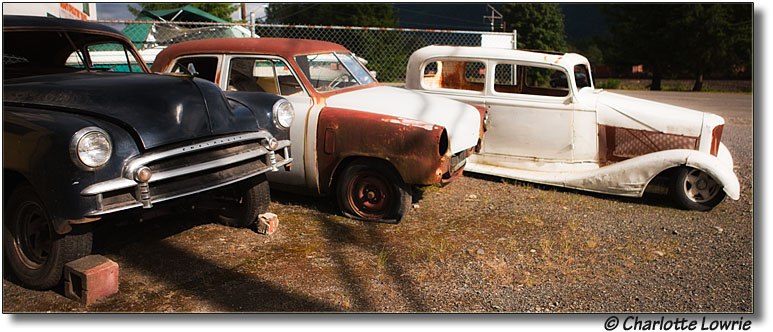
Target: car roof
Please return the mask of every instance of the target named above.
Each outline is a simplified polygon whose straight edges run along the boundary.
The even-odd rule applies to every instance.
[[[168,47],[160,53],[156,59],[156,63],[167,63],[177,56],[191,54],[218,53],[235,53],[268,54],[278,55],[289,57],[299,54],[307,54],[327,52],[349,52],[346,48],[338,44],[324,41],[301,39],[279,38],[272,38],[262,37],[260,38],[229,38],[207,39],[188,41],[175,44]]]
[[[587,59],[583,56],[575,53],[561,53],[555,52],[512,49],[459,46],[450,46],[432,45],[420,49],[413,53],[409,59],[409,63],[424,61],[429,58],[448,57],[458,57],[488,59],[498,59],[522,61],[541,63],[547,63],[564,66],[569,68],[575,64],[587,63]]]
[[[102,24],[85,21],[47,17],[14,15],[3,15],[3,30],[10,30],[52,29],[59,30],[88,30],[119,35],[122,36],[120,32],[112,28]]]

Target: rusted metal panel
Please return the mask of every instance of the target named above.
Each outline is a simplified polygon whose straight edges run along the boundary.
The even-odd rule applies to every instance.
[[[683,149],[698,150],[698,138],[696,137],[662,133],[653,131],[641,130],[611,126],[603,125],[599,125],[599,163],[602,167],[608,165],[631,158],[660,151],[676,149]]]
[[[445,128],[423,122],[385,115],[338,108],[324,108],[320,114],[317,133],[317,157],[320,185],[323,192],[329,190],[335,168],[347,157],[352,156],[377,158],[386,160],[392,164],[407,184],[429,185],[442,182],[444,174],[450,171],[450,153],[443,152],[443,156],[438,150]]]
[[[725,125],[717,125],[712,131],[712,137],[710,149],[710,154],[716,156],[718,155],[719,148],[724,126]]]

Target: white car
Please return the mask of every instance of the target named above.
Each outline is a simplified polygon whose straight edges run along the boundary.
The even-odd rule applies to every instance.
[[[170,46],[158,55],[151,69],[157,72],[170,71],[193,64],[201,78],[213,81],[223,89],[246,98],[262,98],[260,92],[280,95],[288,99],[294,107],[294,122],[283,124],[290,128],[291,148],[294,158],[293,166],[268,176],[272,188],[317,195],[330,195],[335,197],[343,214],[353,218],[371,221],[399,222],[410,209],[412,195],[410,186],[432,185],[451,182],[461,174],[468,156],[478,147],[485,110],[444,98],[440,98],[379,84],[353,54],[341,45],[322,41],[279,38],[232,38],[188,41]],[[278,116],[274,119],[281,123],[282,117]]]
[[[667,180],[669,194],[680,208],[709,211],[727,196],[735,200],[739,198],[739,182],[733,170],[733,161],[728,149],[720,142],[725,119],[713,114],[625,96],[594,88],[588,60],[582,55],[475,47],[427,46],[412,54],[407,65],[406,88],[429,94],[447,97],[488,108],[487,128],[480,151],[469,158],[466,171],[609,194],[640,197],[656,177]]]

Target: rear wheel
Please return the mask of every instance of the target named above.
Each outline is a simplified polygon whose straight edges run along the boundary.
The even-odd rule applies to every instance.
[[[13,272],[25,286],[36,289],[47,289],[57,285],[61,280],[64,264],[90,254],[92,242],[92,234],[88,225],[73,228],[71,232],[65,235],[60,235],[55,232],[50,218],[41,201],[30,186],[24,185],[15,190],[8,199],[3,226],[3,245],[9,266]]]
[[[686,209],[702,211],[706,211],[710,210],[721,202],[724,198],[725,194],[720,183],[719,183],[707,173],[698,169],[687,167],[680,167],[674,174],[672,182],[669,190],[669,194],[676,204],[680,207]]]
[[[262,174],[236,184],[220,192],[218,196],[225,196],[217,211],[217,218],[220,223],[224,225],[238,227],[247,227],[253,224],[257,220],[259,215],[265,213],[268,208],[270,200],[270,191],[269,184],[265,175]]]
[[[411,198],[410,188],[405,184],[400,176],[390,167],[382,162],[367,160],[369,161],[357,161],[348,166],[341,174],[337,182],[336,194],[339,207],[344,214],[349,217],[362,220],[397,223],[403,218],[409,209]]]

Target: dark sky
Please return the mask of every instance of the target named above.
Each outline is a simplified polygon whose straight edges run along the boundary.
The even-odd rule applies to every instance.
[[[405,28],[486,31],[490,31],[490,21],[483,16],[490,16],[491,12],[485,3],[396,3],[395,7],[398,11],[400,27]],[[568,3],[559,5],[565,17],[565,24],[567,39],[573,40],[606,33],[606,26],[596,4],[578,4]],[[502,4],[492,4],[498,8]],[[495,24],[501,24],[501,20],[497,20]],[[500,27],[495,31],[502,31]]]
[[[395,7],[398,11],[400,27],[405,28],[455,30],[490,31],[490,22],[483,17],[492,14],[485,3],[438,3],[395,3]],[[605,33],[607,28],[596,4],[584,4],[566,3],[558,5],[564,14],[567,39],[572,40]],[[127,11],[127,5],[131,4],[135,7],[140,7],[133,3],[97,3],[99,19],[120,19],[129,20],[135,18]],[[255,3],[248,3],[248,11],[256,11],[257,17],[261,17],[264,13],[262,5]],[[492,3],[497,9],[501,4]],[[497,24],[501,24],[501,20],[497,20]],[[502,31],[500,27],[497,31]]]

